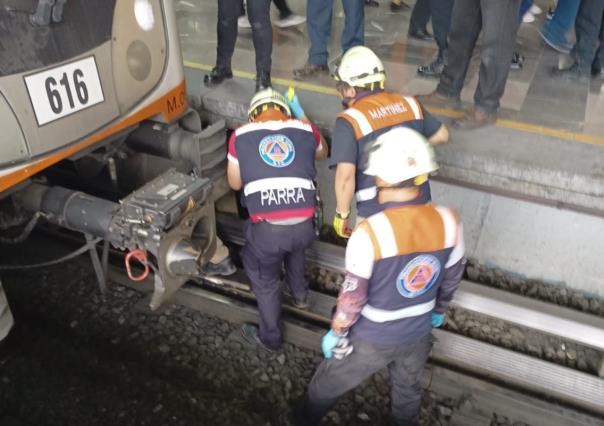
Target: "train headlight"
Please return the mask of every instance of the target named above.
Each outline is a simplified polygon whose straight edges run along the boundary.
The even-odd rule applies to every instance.
[[[135,0],[134,7],[134,11],[136,20],[141,29],[145,31],[149,31],[153,28],[155,21],[154,13],[153,12],[153,8],[149,0]]]

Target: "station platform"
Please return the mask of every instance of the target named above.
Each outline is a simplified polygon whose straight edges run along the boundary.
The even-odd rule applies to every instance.
[[[550,77],[550,71],[560,59],[558,54],[543,45],[537,30],[545,18],[543,13],[534,23],[520,25],[516,47],[526,58],[522,70],[511,70],[496,125],[473,131],[451,131],[450,143],[436,148],[441,167],[437,179],[536,200],[544,203],[600,216],[604,215],[604,99],[601,79],[587,83],[571,82]],[[177,17],[186,70],[187,90],[194,107],[214,118],[225,118],[231,128],[245,122],[248,103],[254,91],[254,52],[250,30],[240,29],[233,61],[234,79],[210,89],[203,86],[203,77],[215,62],[217,4],[215,0],[182,0],[177,2]],[[383,59],[387,73],[386,88],[408,95],[426,94],[435,89],[438,80],[419,77],[416,72],[417,66],[428,63],[437,54],[435,43],[414,40],[407,37],[410,12],[392,13],[387,0],[382,0],[379,8],[365,8],[365,43]],[[308,40],[305,24],[291,28],[273,28],[273,86],[285,90],[290,85],[295,87],[307,114],[327,137],[342,107],[332,80],[326,76],[303,82],[293,81],[292,70],[305,64]],[[462,98],[464,107],[470,107],[478,78],[479,52],[477,48],[470,67]],[[343,15],[339,1],[335,4],[330,52],[334,59],[340,53],[339,39],[343,25]],[[462,115],[462,111],[425,106],[446,122]],[[289,0],[290,6],[296,13],[305,15],[305,1]]]

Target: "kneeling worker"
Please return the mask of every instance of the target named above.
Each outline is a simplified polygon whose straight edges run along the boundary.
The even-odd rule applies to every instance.
[[[353,389],[370,375],[387,366],[390,372],[392,413],[396,425],[417,425],[421,399],[420,376],[433,344],[431,329],[442,325],[445,311],[459,284],[465,264],[462,227],[453,211],[446,207],[414,203],[427,174],[437,169],[432,150],[425,138],[412,129],[397,127],[378,137],[370,152],[365,175],[374,176],[382,211],[367,218],[352,233],[346,249],[346,276],[339,295],[331,329],[322,339],[322,349],[326,359],[319,366],[309,386],[308,397],[294,412],[298,424],[317,424],[343,394]]]
[[[243,338],[271,350],[280,350],[282,339],[280,327],[281,301],[279,284],[283,261],[285,266],[288,285],[296,305],[302,307],[307,305],[308,283],[305,277],[304,252],[316,237],[313,221],[315,206],[315,160],[327,157],[327,146],[317,129],[306,117],[296,97],[289,101],[271,88],[258,92],[252,99],[248,113],[250,122],[233,132],[229,144],[227,176],[230,185],[233,190],[242,190],[242,203],[247,207],[250,217],[245,226],[246,243],[242,253],[243,266],[251,281],[253,291],[256,296],[260,315],[260,328],[249,324],[243,325]],[[292,119],[292,111],[298,119]]]

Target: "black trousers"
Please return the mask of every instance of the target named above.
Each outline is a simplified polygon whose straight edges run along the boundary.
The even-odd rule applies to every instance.
[[[575,60],[581,73],[588,74],[592,66],[595,70],[602,68],[602,60],[604,55],[598,39],[602,40],[604,37],[604,1],[600,0],[582,0],[575,23],[576,43],[571,53]]]
[[[481,61],[478,86],[474,96],[476,107],[490,113],[496,112],[499,107],[499,101],[504,92],[512,58],[518,24],[518,16],[520,0],[455,0],[453,8],[449,41],[448,63],[441,76],[437,91],[444,95],[458,97],[461,92],[476,42],[481,31],[483,35],[480,55]]]
[[[409,31],[411,32],[425,29],[431,16],[433,32],[439,51],[439,56],[443,54],[447,49],[448,45],[447,40],[451,23],[451,17],[454,0],[417,0],[411,15]]]
[[[270,0],[252,0],[247,3],[248,15],[252,28],[252,35],[256,56],[256,67],[257,73],[270,72],[271,68],[272,40],[272,28],[270,20]],[[221,68],[231,69],[231,59],[234,52],[235,45],[238,32],[237,20],[241,13],[243,6],[243,0],[218,0],[218,9],[217,32],[218,39],[216,67]]]

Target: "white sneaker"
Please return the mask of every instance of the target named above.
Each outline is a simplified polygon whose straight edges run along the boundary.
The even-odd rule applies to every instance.
[[[538,5],[534,4],[533,4],[529,10],[533,15],[538,15],[542,13],[543,11]]]
[[[524,23],[531,23],[535,21],[535,16],[529,11],[524,14],[522,21]]]
[[[305,22],[306,22],[306,17],[298,15],[292,14],[288,16],[288,17],[274,21],[274,25],[280,28],[284,28],[299,25]]]
[[[243,15],[238,18],[238,27],[244,29],[248,29],[252,27],[247,15]]]

